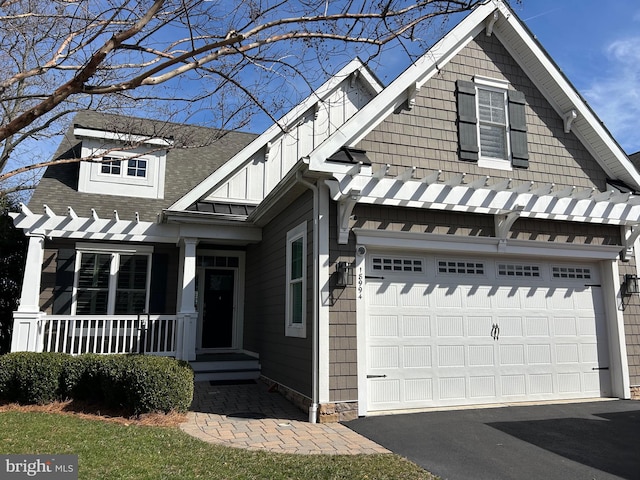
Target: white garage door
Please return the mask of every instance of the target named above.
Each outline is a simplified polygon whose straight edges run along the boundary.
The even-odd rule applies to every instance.
[[[539,262],[524,263],[497,259],[464,259],[441,257],[401,257],[385,255],[370,255],[368,259],[366,286],[367,315],[366,330],[367,352],[367,411],[373,411],[490,403],[601,397],[610,394],[609,358],[602,295],[596,265],[575,265]]]

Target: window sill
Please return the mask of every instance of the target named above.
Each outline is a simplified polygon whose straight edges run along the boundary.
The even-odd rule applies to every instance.
[[[514,170],[509,160],[481,157],[478,161],[478,166],[482,168],[489,168],[498,170],[509,171]]]

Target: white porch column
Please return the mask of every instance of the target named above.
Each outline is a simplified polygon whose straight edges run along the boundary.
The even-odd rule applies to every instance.
[[[189,361],[195,360],[196,332],[197,312],[195,308],[195,288],[196,266],[196,254],[197,238],[184,238],[181,245],[182,275],[180,302],[180,307],[178,315],[182,320],[183,327],[182,342],[182,359]]]
[[[42,351],[42,346],[40,336],[40,328],[38,324],[42,314],[39,307],[42,265],[44,256],[44,235],[31,235],[29,241],[24,276],[19,306],[14,316],[11,351]]]

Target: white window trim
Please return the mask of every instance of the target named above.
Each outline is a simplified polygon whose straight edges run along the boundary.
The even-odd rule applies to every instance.
[[[305,221],[294,228],[287,233],[286,258],[286,296],[285,329],[285,336],[306,338],[306,324],[307,310],[306,306],[307,286],[307,222]],[[292,282],[291,275],[292,247],[293,242],[302,238],[303,253],[302,272],[301,284],[302,282],[302,321],[299,325],[292,322],[293,316],[292,307],[291,286]]]
[[[102,163],[98,161],[81,161],[80,166],[78,188],[80,192],[143,198],[164,199],[165,188],[166,150],[150,152],[147,148],[142,147],[127,151],[116,150],[111,151],[110,147],[116,148],[116,145],[106,146],[102,143],[98,143],[95,139],[84,139],[82,147],[82,157],[92,157],[98,159],[103,155],[122,162],[120,175],[102,173]],[[127,164],[129,159],[139,159],[147,161],[145,177],[127,176]]]
[[[476,89],[476,115],[477,121],[476,125],[478,144],[478,166],[484,168],[491,168],[500,170],[513,171],[512,162],[512,157],[510,137],[509,120],[509,109],[508,92],[509,82],[502,80],[479,76],[475,75],[473,79]],[[489,90],[498,92],[504,94],[506,146],[507,159],[499,159],[492,157],[486,157],[482,155],[481,139],[480,132],[479,93],[479,89]]]
[[[151,275],[153,246],[139,246],[135,247],[119,245],[79,243],[76,246],[76,254],[74,272],[74,278],[71,311],[71,315],[77,315],[77,299],[79,274],[81,263],[81,258],[83,253],[94,254],[106,254],[111,255],[110,274],[108,289],[107,315],[114,315],[118,273],[119,269],[121,255],[148,255],[147,269],[145,307],[147,313],[149,308]]]

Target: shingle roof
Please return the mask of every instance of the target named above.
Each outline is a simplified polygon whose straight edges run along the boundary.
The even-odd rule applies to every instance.
[[[174,139],[176,147],[168,151],[166,162],[165,189],[164,199],[149,199],[78,192],[79,162],[48,167],[29,202],[30,210],[41,213],[42,205],[47,204],[57,215],[64,215],[69,205],[80,216],[90,216],[92,207],[101,218],[110,218],[116,209],[121,219],[133,219],[136,211],[142,221],[155,221],[158,214],[198,184],[254,139],[257,135],[243,132],[223,131],[202,127],[87,111],[76,113],[73,123],[54,154],[54,159],[75,158],[80,155],[81,140],[73,135],[74,125],[100,130],[155,136]]]

